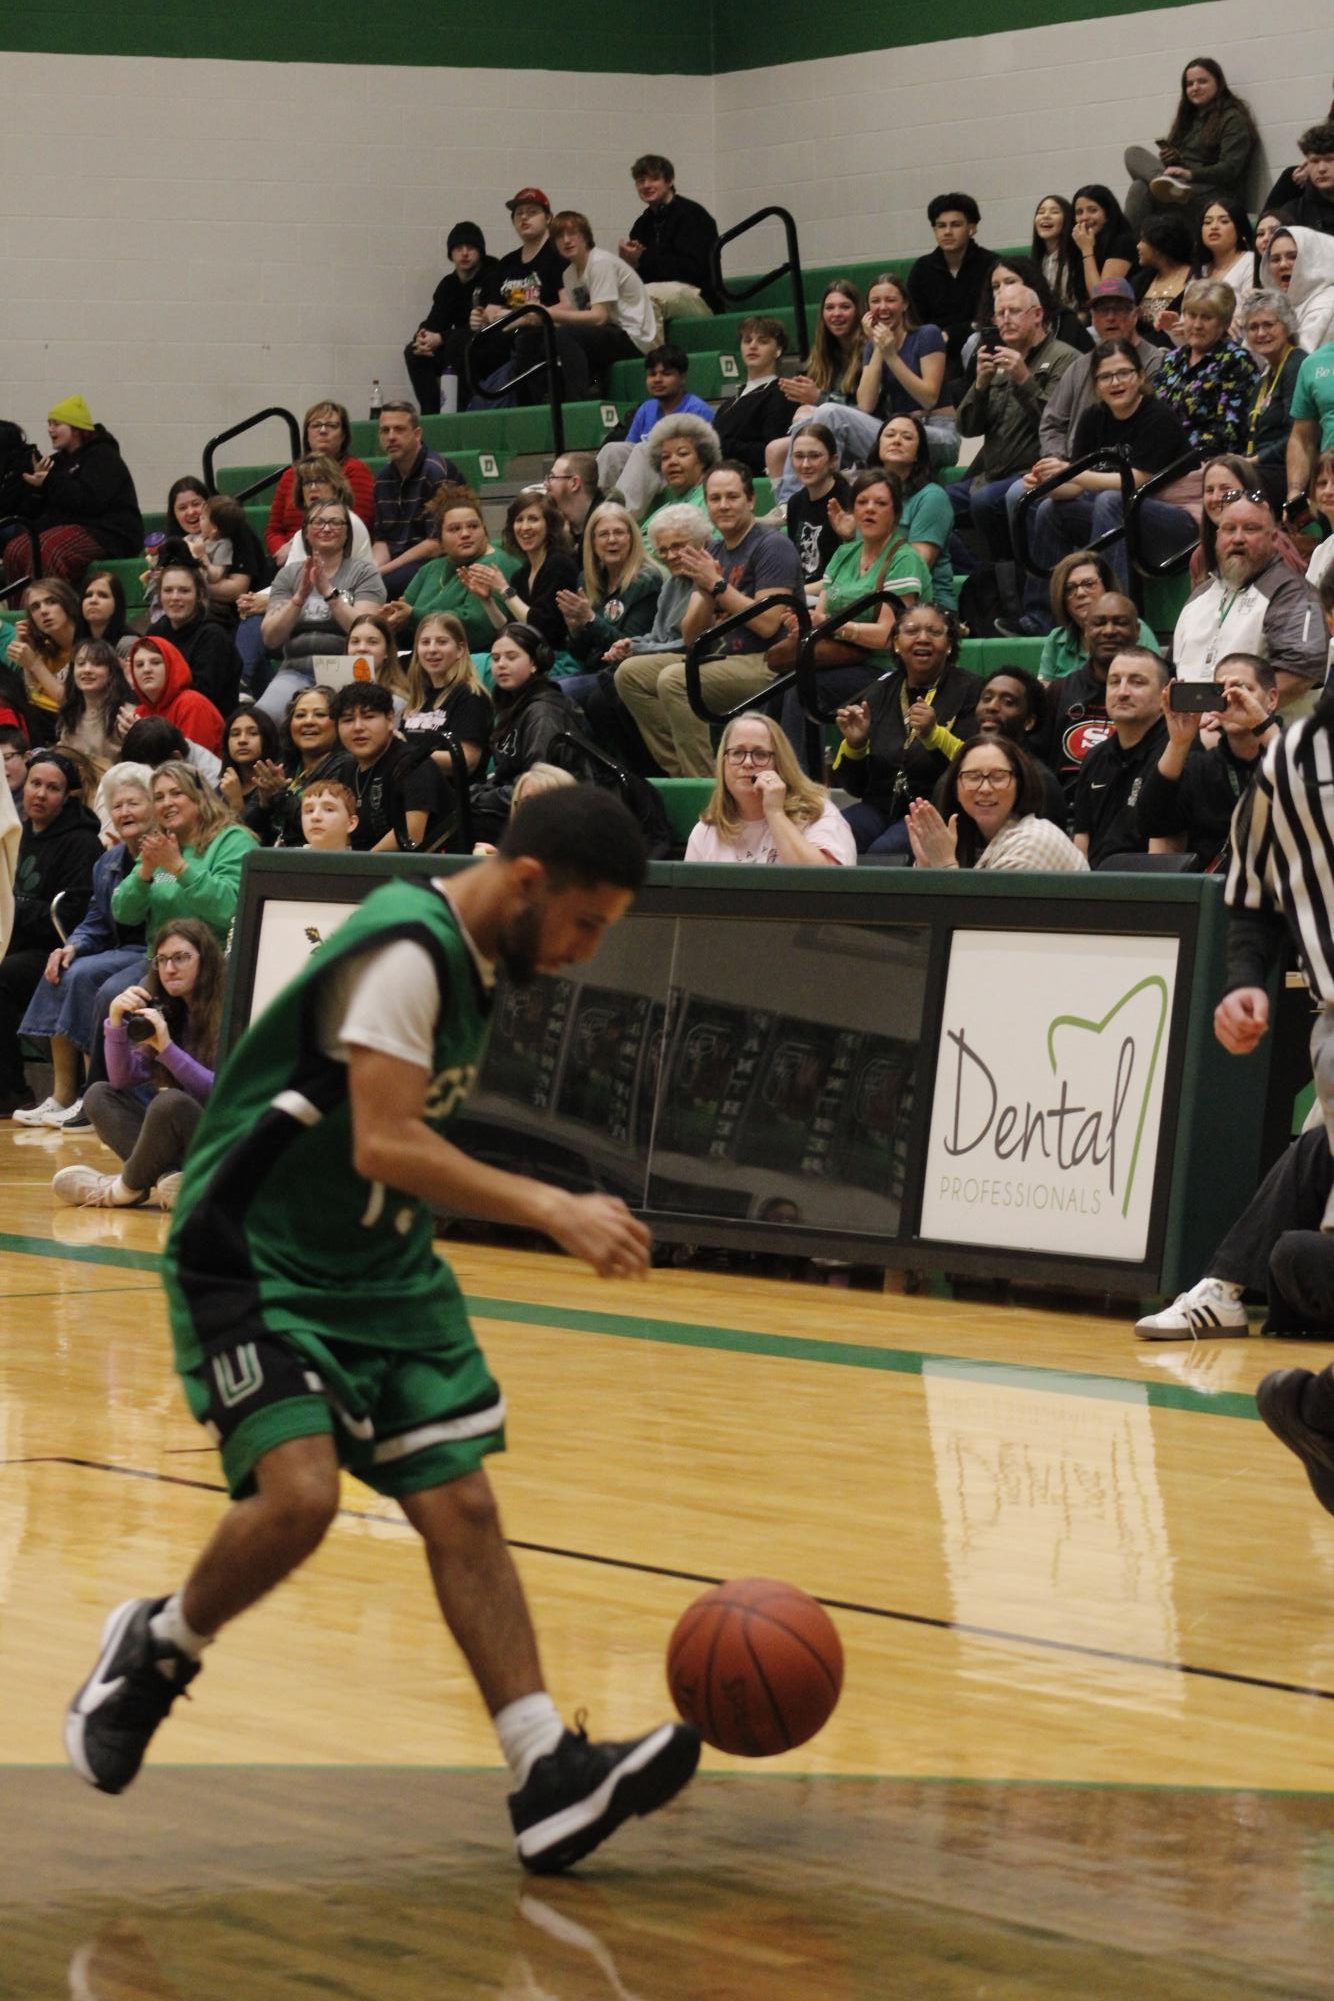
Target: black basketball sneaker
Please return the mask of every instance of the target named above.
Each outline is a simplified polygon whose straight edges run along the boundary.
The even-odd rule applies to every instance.
[[[647,1815],[670,1801],[694,1775],[701,1749],[698,1733],[684,1724],[665,1724],[638,1740],[616,1743],[591,1743],[582,1727],[564,1733],[555,1749],[535,1762],[524,1785],[508,1799],[518,1855],[525,1868],[538,1875],[565,1870],[592,1851],[629,1817]]]
[[[67,1754],[76,1771],[89,1783],[110,1794],[120,1793],[136,1776],[153,1733],[199,1671],[199,1663],[151,1633],[150,1622],[167,1600],[128,1600],[111,1613],[103,1629],[101,1652],[95,1667],[67,1710],[64,1733]]]

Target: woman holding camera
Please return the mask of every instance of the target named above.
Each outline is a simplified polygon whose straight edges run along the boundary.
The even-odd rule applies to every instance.
[[[51,1185],[58,1200],[74,1207],[134,1207],[146,1205],[155,1191],[161,1208],[173,1207],[184,1156],[213,1084],[225,965],[222,951],[207,924],[187,918],[168,925],[158,934],[144,983],[128,987],[113,999],[103,1034],[108,1080],[89,1085],[83,1105],[99,1137],[123,1162],[119,1173],[106,1174],[82,1164],[57,1172]]]

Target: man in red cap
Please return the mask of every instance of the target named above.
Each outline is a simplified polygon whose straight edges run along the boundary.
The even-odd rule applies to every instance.
[[[523,304],[557,305],[561,298],[565,261],[549,236],[552,212],[546,193],[532,186],[522,188],[506,203],[520,243],[494,266],[483,288],[483,304],[470,315],[473,331],[492,325]],[[473,378],[499,388],[496,377],[506,366],[513,375],[536,362],[543,352],[539,327],[517,323],[473,353],[470,368]],[[566,401],[586,395],[590,376],[582,351],[567,334],[557,337]],[[524,384],[518,394],[523,401],[544,401],[547,392],[544,374]],[[475,408],[495,407],[495,399],[475,399]]]

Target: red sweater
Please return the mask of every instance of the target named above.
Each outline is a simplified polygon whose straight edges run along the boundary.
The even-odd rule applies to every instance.
[[[283,473],[276,489],[265,534],[266,547],[271,555],[276,555],[304,525],[303,512],[293,503],[294,468],[290,467]],[[374,520],[374,476],[366,463],[352,456],[341,461],[341,467],[352,489],[354,510],[370,531]]]

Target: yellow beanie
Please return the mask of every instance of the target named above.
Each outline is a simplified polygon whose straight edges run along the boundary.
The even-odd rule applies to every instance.
[[[75,429],[91,432],[96,428],[95,423],[84,397],[79,394],[74,394],[57,403],[47,413],[48,422],[65,424]]]

